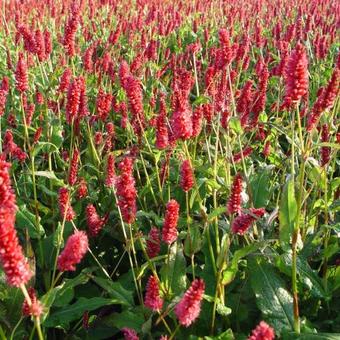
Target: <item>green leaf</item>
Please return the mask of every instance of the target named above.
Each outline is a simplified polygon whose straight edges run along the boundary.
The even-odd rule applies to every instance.
[[[297,210],[294,186],[294,182],[293,178],[289,178],[284,187],[282,192],[279,210],[279,219],[280,225],[279,232],[280,240],[281,244],[289,244],[290,238],[293,232],[294,228],[294,223],[296,218]]]
[[[56,298],[53,305],[59,307],[65,306],[67,304],[73,299],[74,295],[74,287],[85,284],[89,281],[90,277],[91,269],[87,268],[83,270],[82,271],[79,275],[72,279],[65,279],[63,283],[59,286],[55,287],[57,288],[61,288],[56,292]]]
[[[109,299],[98,297],[88,299],[82,297],[74,303],[56,311],[49,316],[44,323],[44,327],[55,327],[57,326],[65,328],[69,325],[69,323],[82,317],[85,311],[90,311],[95,310],[103,306],[117,303],[117,301],[113,299]]]
[[[23,205],[20,205],[18,210],[16,214],[16,226],[20,229],[25,230],[27,227],[29,235],[32,238],[38,239],[45,234],[44,228],[43,227],[40,223],[40,217],[38,225],[36,223],[36,216],[30,212],[28,210],[25,204],[21,204]]]
[[[219,315],[223,316],[227,316],[231,314],[232,313],[232,309],[226,306],[221,303],[218,303],[217,306],[216,310]]]
[[[224,332],[218,335],[213,337],[207,336],[204,337],[204,340],[234,340],[235,338],[231,329],[229,329]]]
[[[229,122],[229,125],[232,130],[237,134],[241,134],[243,130],[241,126],[240,119],[236,117],[232,117]]]
[[[186,286],[186,261],[183,254],[183,250],[181,244],[175,243],[170,248],[169,265],[164,265],[161,271],[162,281],[167,282],[172,293],[176,295],[180,294],[185,290]]]
[[[297,261],[297,272],[300,279],[307,287],[312,296],[320,298],[327,298],[328,296],[327,292],[325,291],[321,280],[316,273],[309,265],[306,259],[298,256]],[[292,257],[291,253],[287,253],[280,256],[285,265],[289,267],[289,274],[291,271],[292,261]]]
[[[252,288],[255,294],[258,307],[261,311],[265,320],[274,327],[277,331],[285,329],[292,330],[294,322],[293,311],[293,299],[289,292],[286,290],[284,281],[277,273],[274,269],[273,265],[265,262],[259,258],[249,259],[249,274]]]
[[[140,268],[138,273],[137,280],[141,279],[147,269],[149,269],[150,265],[149,262],[145,262]],[[161,255],[150,259],[150,262],[156,262],[165,260],[167,257],[167,255]]]
[[[208,215],[208,219],[210,222],[214,220],[217,217],[226,212],[226,207],[224,206],[220,206],[222,207],[218,207],[215,209],[209,214]]]
[[[198,97],[194,100],[193,104],[195,107],[195,105],[197,106],[203,104],[209,103],[209,97],[207,97],[202,95]]]
[[[268,167],[259,171],[252,179],[250,183],[252,195],[254,206],[256,208],[260,208],[265,206],[269,203],[268,202],[270,194],[270,179],[271,169]]]
[[[282,339],[285,340],[339,340],[340,338],[340,333],[311,333],[297,334],[293,332],[288,332],[283,334]]]
[[[107,318],[105,322],[106,324],[116,328],[121,329],[125,327],[133,329],[137,332],[141,332],[142,330],[143,325],[145,321],[142,313],[135,310],[135,311],[126,310],[121,313],[115,313],[111,315]]]
[[[223,272],[222,280],[222,284],[226,285],[233,281],[237,273],[238,269],[238,264],[239,260],[254,252],[263,247],[266,245],[266,242],[257,242],[242,248],[238,250],[234,253],[230,264],[227,269]]]
[[[133,296],[133,292],[127,290],[118,282],[114,282],[106,278],[92,276],[91,279],[102,288],[109,293],[111,297],[115,298],[120,304],[128,306],[132,306],[134,305]]]
[[[54,144],[49,142],[38,142],[34,147],[33,152],[33,156],[37,156],[41,150],[44,150],[46,152],[52,152],[54,151],[59,152],[59,148]]]
[[[36,171],[35,174],[35,176],[40,177],[44,177],[54,181],[57,185],[62,186],[64,185],[64,181],[58,178],[57,177],[53,171]]]
[[[201,239],[201,234],[199,228],[199,226],[195,225],[189,226],[190,230],[190,235],[188,232],[187,235],[184,245],[184,252],[186,256],[190,257],[201,249],[202,240]]]

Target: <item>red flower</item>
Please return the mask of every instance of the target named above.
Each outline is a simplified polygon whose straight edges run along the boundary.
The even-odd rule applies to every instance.
[[[233,220],[231,228],[232,232],[236,234],[243,235],[249,228],[254,221],[258,218],[262,217],[265,213],[265,209],[261,208],[257,209],[251,207],[250,212],[251,213],[246,214],[242,214],[237,217]]]
[[[332,76],[326,88],[320,88],[316,102],[314,104],[310,114],[309,115],[307,121],[307,131],[311,131],[314,127],[318,121],[321,115],[324,111],[333,107],[336,98],[339,92],[340,74],[340,68],[335,68],[333,72]]]
[[[65,188],[60,188],[59,193],[59,206],[61,217],[63,220],[65,218],[66,221],[70,221],[74,219],[75,215],[75,213],[72,207],[70,202],[69,193],[67,189]]]
[[[45,42],[43,33],[39,30],[36,30],[35,33],[35,52],[40,62],[44,60],[45,58]]]
[[[156,147],[159,149],[164,149],[168,146],[169,142],[168,129],[166,119],[166,108],[164,94],[161,94],[160,101],[159,105],[160,105],[159,115],[157,116],[156,123]]]
[[[115,162],[114,155],[110,153],[107,159],[106,176],[105,185],[108,187],[113,187],[115,183],[116,178],[115,171]]]
[[[107,217],[101,218],[98,214],[94,205],[90,204],[88,204],[86,208],[86,219],[88,228],[89,236],[93,237],[97,236],[105,224],[107,220]]]
[[[86,253],[88,249],[88,237],[84,231],[77,231],[68,238],[65,246],[62,252],[58,257],[58,261],[57,265],[59,271],[75,271],[76,269],[75,265],[81,262],[82,259]]]
[[[178,233],[177,229],[177,225],[179,216],[179,205],[176,200],[172,199],[167,203],[166,208],[165,218],[163,226],[162,235],[162,240],[169,245],[174,242],[176,241]]]
[[[34,135],[33,142],[33,144],[36,144],[39,140],[42,134],[43,130],[43,128],[42,127],[38,127]]]
[[[99,89],[96,102],[97,118],[102,121],[104,122],[106,120],[111,109],[112,95],[108,93],[106,93],[101,89]]]
[[[241,209],[241,202],[242,182],[242,177],[240,173],[238,173],[234,178],[231,190],[229,199],[227,205],[227,210],[228,214],[233,214],[240,213]]]
[[[285,82],[285,92],[284,105],[288,107],[291,106],[292,103],[297,102],[304,96],[308,94],[308,61],[306,52],[304,47],[302,44],[298,43],[295,48],[291,53],[287,64],[285,70],[284,74]]]
[[[270,154],[271,148],[271,144],[270,140],[267,140],[264,146],[263,150],[263,154],[266,159]]]
[[[330,158],[331,148],[329,147],[324,146],[322,147],[321,148],[321,166],[325,166],[330,160]],[[323,124],[322,126],[321,135],[321,141],[324,142],[329,142],[329,128],[327,124]]]
[[[9,285],[17,287],[28,282],[32,276],[32,274],[27,261],[24,256],[23,251],[20,245],[15,228],[15,223],[16,211],[17,209],[15,196],[11,187],[11,182],[9,172],[10,164],[0,158],[0,262],[5,273],[7,282]]]
[[[160,233],[157,227],[152,227],[149,233],[147,243],[147,247],[146,251],[150,259],[151,258],[155,257],[159,254],[160,250]]]
[[[249,146],[247,147],[246,148],[242,150],[242,153],[240,152],[234,155],[233,158],[234,162],[237,163],[241,161],[242,159],[242,154],[244,159],[245,158],[250,155],[253,151],[253,148]]]
[[[179,106],[177,110],[173,112],[171,119],[171,125],[172,133],[174,137],[175,140],[181,139],[184,140],[189,139],[192,135],[192,114],[191,110],[188,105],[181,105],[183,106]]]
[[[4,77],[1,83],[0,90],[0,118],[4,113],[4,112],[6,105],[7,97],[9,90],[9,81],[7,77]]]
[[[185,160],[182,164],[180,170],[180,185],[183,190],[183,191],[187,192],[193,187],[194,183],[194,178],[193,171],[190,164],[189,160]]]
[[[69,175],[68,181],[71,186],[75,185],[76,181],[77,183],[77,178],[79,159],[79,151],[76,149],[74,149],[74,150],[70,166]]]
[[[131,158],[125,157],[121,163],[120,161],[119,168],[121,173],[117,180],[116,185],[118,200],[118,204],[121,210],[123,219],[126,223],[130,224],[134,222],[137,208],[136,205],[136,200],[137,192],[135,186],[135,180],[133,176],[133,161]]]
[[[127,328],[123,328],[122,330],[124,337],[125,340],[139,340],[139,338],[137,334],[133,329]]]
[[[197,137],[200,133],[202,129],[203,115],[203,110],[202,106],[198,106],[193,112],[192,119],[192,137]]]
[[[73,82],[69,84],[68,89],[67,95],[66,112],[66,119],[69,124],[71,124],[74,120],[79,110],[81,95],[81,84],[78,78],[77,78],[73,80]]]
[[[163,300],[160,296],[159,287],[159,283],[158,279],[154,276],[150,276],[146,288],[145,302],[145,306],[149,308],[154,311],[158,311],[162,309],[163,304]]]
[[[23,53],[19,53],[19,57],[15,73],[16,87],[16,89],[20,92],[24,92],[28,90],[29,89],[28,80],[27,64],[25,59]]]
[[[201,303],[203,296],[205,288],[205,282],[201,279],[195,279],[192,283],[190,288],[186,292],[180,301],[175,308],[175,313],[181,325],[187,327],[191,325],[198,317],[200,313],[201,309]]]
[[[43,312],[43,306],[39,300],[37,299],[35,291],[33,287],[32,287],[28,289],[28,293],[30,297],[31,301],[31,304],[29,305],[26,299],[24,301],[22,307],[22,314],[25,316],[29,316],[40,317],[40,316]]]
[[[75,37],[78,26],[79,20],[79,18],[75,10],[74,12],[70,18],[69,18],[65,28],[63,42],[64,47],[65,45],[66,53],[71,57],[75,55]]]
[[[60,79],[59,85],[58,92],[64,92],[68,89],[72,75],[72,73],[71,69],[67,68],[66,68],[62,75]]]
[[[81,177],[78,182],[79,182],[79,184],[77,192],[77,197],[80,199],[86,197],[88,193],[87,184],[85,179]]]
[[[274,329],[269,326],[266,322],[262,321],[261,321],[257,327],[252,331],[252,336],[251,334],[248,338],[248,340],[272,340],[275,338],[275,334]]]

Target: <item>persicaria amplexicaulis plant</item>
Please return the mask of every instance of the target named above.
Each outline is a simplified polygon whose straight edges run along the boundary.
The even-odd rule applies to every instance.
[[[47,339],[71,338],[146,339],[243,338],[256,339],[333,337],[338,339],[338,206],[336,202],[340,197],[338,164],[340,55],[338,49],[339,4],[332,0],[234,1],[134,1],[120,0],[24,1],[8,0],[2,2],[0,28],[0,169],[0,330],[2,339],[30,338]]]

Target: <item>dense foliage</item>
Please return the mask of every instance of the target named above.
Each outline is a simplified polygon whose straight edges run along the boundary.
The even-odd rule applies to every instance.
[[[340,66],[339,43],[340,3],[332,0],[213,0],[209,1],[125,0],[10,0],[1,2],[0,43],[0,339],[221,339],[340,339],[339,199],[340,189],[338,152],[340,139],[338,127]]]

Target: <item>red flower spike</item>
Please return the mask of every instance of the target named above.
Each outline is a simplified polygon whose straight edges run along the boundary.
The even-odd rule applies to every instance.
[[[306,52],[305,48],[302,44],[298,43],[295,48],[291,53],[284,72],[285,84],[285,91],[284,106],[289,107],[294,103],[298,102],[303,97],[308,94],[308,61]]]
[[[251,335],[248,338],[248,340],[272,340],[275,338],[275,334],[274,329],[269,326],[266,322],[262,321],[261,321],[257,327],[253,330]]]
[[[321,166],[325,166],[330,160],[330,158],[331,148],[329,147],[324,146],[322,147],[321,148]],[[327,124],[323,124],[321,130],[321,141],[324,142],[329,142],[329,128]]]
[[[227,205],[227,210],[228,214],[236,214],[240,213],[241,209],[241,202],[242,182],[242,176],[239,172],[234,178],[231,190],[229,199]]]
[[[32,276],[32,273],[29,267],[29,265],[23,253],[22,247],[20,246],[15,227],[16,209],[17,211],[16,201],[11,184],[9,172],[10,164],[6,162],[0,157],[0,262],[6,276],[6,280],[9,285],[17,287],[28,282]]]
[[[116,182],[116,187],[118,199],[118,204],[121,210],[122,215],[124,222],[130,224],[134,222],[137,208],[136,203],[137,192],[135,186],[135,180],[133,176],[133,161],[131,158],[125,157],[119,166],[121,173]]]
[[[73,186],[76,184],[77,180],[78,169],[79,161],[79,151],[76,149],[74,149],[74,150],[70,166],[69,175],[68,181],[71,186]]]
[[[15,73],[16,87],[17,90],[22,93],[23,92],[27,91],[29,89],[28,78],[27,64],[24,56],[23,53],[19,53],[19,57]]]
[[[201,279],[195,279],[192,283],[190,288],[186,292],[180,301],[175,307],[175,313],[180,324],[185,327],[189,327],[198,317],[200,313],[201,309],[201,303],[203,296],[205,288],[205,282]]]
[[[122,330],[124,337],[125,340],[139,340],[139,338],[137,334],[133,329],[127,328],[123,328]]]
[[[194,183],[194,176],[193,171],[190,164],[189,160],[185,160],[182,164],[180,170],[180,185],[183,190],[183,191],[187,192],[193,187]]]
[[[159,254],[160,250],[160,233],[157,227],[152,227],[149,233],[147,243],[146,241],[147,247],[146,251],[150,259],[151,258],[155,257]]]
[[[59,207],[62,220],[65,218],[66,221],[70,221],[74,219],[75,217],[75,213],[72,207],[70,202],[69,193],[67,189],[65,188],[60,188],[59,191],[59,198],[58,196],[59,203]]]
[[[78,182],[79,182],[79,185],[77,191],[77,196],[80,200],[81,199],[86,197],[88,193],[87,184],[85,179],[81,177]]]
[[[154,311],[158,311],[162,309],[163,304],[163,300],[160,296],[159,282],[157,278],[154,276],[150,276],[146,287],[145,302],[145,306],[149,308]]]
[[[259,209],[251,208],[250,213],[246,214],[242,214],[235,218],[232,223],[231,229],[234,234],[237,234],[242,235],[249,229],[252,224],[252,223],[256,221],[256,219],[261,217],[265,214],[265,210],[262,208]]]
[[[165,216],[162,233],[162,240],[169,245],[174,242],[176,241],[178,235],[177,226],[179,215],[179,205],[176,200],[172,199],[167,203]]]
[[[115,181],[116,181],[115,168],[115,162],[114,155],[110,153],[107,159],[106,174],[105,185],[108,187],[114,187]]]
[[[94,205],[90,204],[88,204],[86,208],[86,218],[88,230],[88,233],[90,237],[96,237],[99,233],[105,224],[107,219],[106,217],[102,218],[99,216]]]
[[[63,272],[64,271],[75,271],[76,269],[75,265],[79,264],[88,250],[88,237],[84,231],[77,231],[68,238],[65,246],[62,252],[58,257],[58,263],[57,261],[58,270]]]
[[[33,287],[32,287],[28,289],[28,293],[30,297],[31,301],[31,303],[30,307],[26,299],[24,301],[22,307],[22,314],[25,316],[29,316],[40,317],[43,312],[43,306],[39,300],[37,299],[35,291]]]

